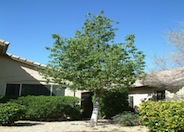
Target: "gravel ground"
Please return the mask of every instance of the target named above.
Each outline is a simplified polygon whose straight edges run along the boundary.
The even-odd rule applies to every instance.
[[[39,132],[95,132],[93,131],[107,132],[111,131],[112,132],[148,132],[148,130],[147,128],[142,126],[128,127],[121,127],[121,126],[109,123],[107,120],[100,120],[98,123],[98,125],[96,127],[92,128],[89,126],[89,121],[71,121],[53,122],[45,122],[27,121],[19,121],[14,124],[16,125],[10,126],[0,126],[0,132]]]

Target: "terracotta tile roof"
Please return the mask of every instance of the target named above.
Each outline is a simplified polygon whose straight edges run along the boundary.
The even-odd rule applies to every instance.
[[[45,66],[45,65],[35,62],[31,60],[26,59],[15,55],[9,54],[7,54],[8,56],[14,60],[24,63],[35,66]]]

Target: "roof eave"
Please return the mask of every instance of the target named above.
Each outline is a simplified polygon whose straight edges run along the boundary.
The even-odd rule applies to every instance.
[[[7,51],[8,47],[10,43],[11,42],[8,42],[4,40],[0,40],[0,45],[4,46],[3,47],[3,49],[1,53],[3,55],[5,55]]]
[[[46,67],[46,65],[41,64],[27,59],[17,56],[11,54],[7,54],[10,58],[16,61],[24,63],[29,65],[36,66]]]

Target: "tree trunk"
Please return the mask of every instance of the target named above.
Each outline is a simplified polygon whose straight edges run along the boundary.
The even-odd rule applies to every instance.
[[[90,126],[93,127],[97,125],[98,114],[99,110],[99,104],[100,102],[99,93],[96,92],[95,95],[95,103],[91,117],[90,122]]]

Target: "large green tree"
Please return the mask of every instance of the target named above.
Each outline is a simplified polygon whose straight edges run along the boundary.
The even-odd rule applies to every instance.
[[[118,23],[103,15],[103,12],[100,12],[97,16],[92,16],[89,12],[84,23],[81,30],[76,30],[74,37],[70,38],[65,38],[55,34],[52,35],[55,41],[53,47],[46,47],[51,52],[50,56],[50,60],[46,68],[41,72],[48,80],[74,90],[86,90],[93,91],[96,96],[96,107],[98,106],[100,94],[102,93],[104,89],[109,90],[122,91],[126,91],[131,88],[136,79],[142,76],[145,64],[144,61],[144,54],[140,51],[133,45],[135,36],[132,34],[127,36],[124,43],[115,43],[114,41],[116,28],[113,28],[113,24],[118,24]]]

